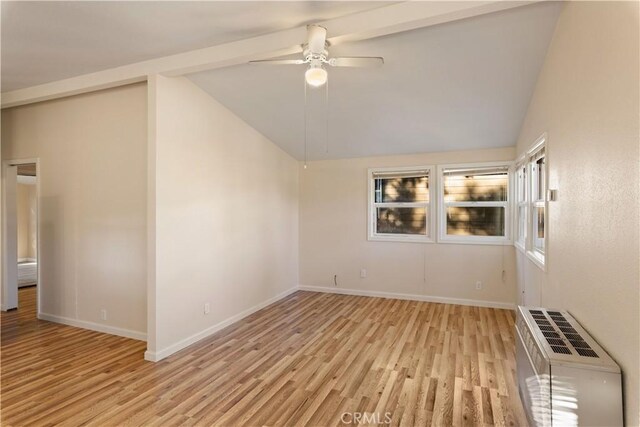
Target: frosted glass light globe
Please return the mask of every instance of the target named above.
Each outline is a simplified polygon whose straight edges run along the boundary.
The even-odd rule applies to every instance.
[[[316,67],[310,68],[305,72],[305,79],[308,84],[312,86],[317,87],[321,86],[327,82],[328,74],[326,70],[320,67]]]

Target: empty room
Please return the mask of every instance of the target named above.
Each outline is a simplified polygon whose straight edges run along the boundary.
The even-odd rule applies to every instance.
[[[463,426],[640,426],[640,1],[9,1],[1,0],[1,270],[0,423],[4,426]]]

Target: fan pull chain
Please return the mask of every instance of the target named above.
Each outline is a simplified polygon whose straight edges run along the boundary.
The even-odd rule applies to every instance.
[[[306,79],[307,78],[303,79],[304,89],[304,169],[307,169],[307,86]]]
[[[325,84],[325,94],[326,116],[326,152],[328,155],[329,151],[329,99],[329,80],[328,78]]]

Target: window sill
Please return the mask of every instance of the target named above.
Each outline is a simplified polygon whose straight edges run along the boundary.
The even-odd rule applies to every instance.
[[[509,246],[513,245],[513,241],[509,239],[502,238],[480,237],[464,237],[440,236],[437,243],[452,244],[479,245]]]
[[[526,253],[526,251],[525,246],[517,242],[514,242],[514,245],[518,251],[519,250],[522,253]]]
[[[368,235],[368,241],[396,242],[413,243],[436,243],[433,239],[427,236],[409,235]]]
[[[537,252],[531,251],[527,251],[526,253],[528,258],[537,266],[546,273],[546,268],[545,259],[544,255],[540,254]]]

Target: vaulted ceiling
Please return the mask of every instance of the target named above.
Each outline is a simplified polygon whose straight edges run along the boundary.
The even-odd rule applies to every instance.
[[[310,159],[335,158],[514,146],[553,32],[560,7],[558,3],[541,3],[445,24],[352,43],[341,44],[330,50],[332,56],[384,56],[384,67],[374,69],[342,68],[329,69],[328,140],[327,140],[325,88],[307,91],[308,103],[307,115],[308,155]],[[190,79],[285,150],[299,159],[304,158],[304,66],[273,66],[245,64],[191,75]]]
[[[329,69],[328,116],[324,89],[308,91],[307,127],[309,159],[317,159],[514,146],[562,4],[553,2],[542,2],[516,8],[380,37],[339,44],[329,49],[331,56],[384,56],[386,65],[378,69]],[[2,92],[13,90],[193,49],[216,45],[382,7],[390,3],[368,2],[2,2]],[[296,158],[303,159],[305,137],[303,67],[281,67],[243,64],[188,75],[192,81],[255,128]]]
[[[142,1],[2,1],[1,20],[2,92],[13,90],[176,53],[230,42],[384,6],[386,2],[331,1]]]

